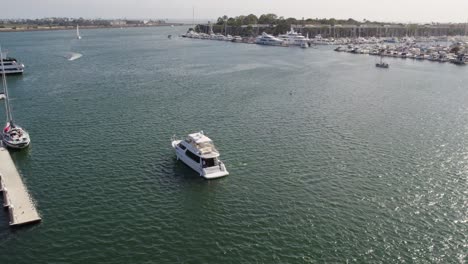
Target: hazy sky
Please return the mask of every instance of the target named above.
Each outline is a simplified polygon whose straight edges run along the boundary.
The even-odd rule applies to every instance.
[[[199,19],[211,19],[223,15],[234,16],[252,13],[258,15],[271,12],[283,17],[310,18],[353,18],[359,20],[366,19],[370,20],[404,22],[466,22],[468,18],[468,0],[446,0],[442,1],[430,0],[268,0],[232,0],[228,1],[222,0],[129,0],[1,0],[1,7],[0,18],[31,18],[54,17],[115,18],[147,18],[192,19],[192,7],[195,7],[195,17]]]

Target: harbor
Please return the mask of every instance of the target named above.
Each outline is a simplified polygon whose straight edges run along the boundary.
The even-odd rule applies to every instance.
[[[339,46],[333,50],[340,52],[345,52],[357,54],[365,54],[408,59],[435,61],[440,62],[449,62],[459,65],[464,65],[468,63],[468,37],[462,36],[401,37],[355,37],[333,38],[325,38],[320,35],[317,35],[310,39],[308,35],[304,36],[295,30],[294,26],[291,26],[291,30],[283,34],[276,36],[271,35],[264,32],[256,37],[246,37],[216,34],[210,28],[210,33],[200,33],[190,30],[185,34],[180,37],[195,39],[225,41],[238,43],[255,44],[282,47],[286,47],[295,46],[303,48],[318,46],[328,45]]]
[[[377,57],[334,51],[340,45],[316,44],[305,50],[294,44],[288,48],[173,37],[186,33],[186,27],[99,29],[88,30],[79,26],[80,41],[75,30],[5,33],[4,48],[25,67],[23,75],[7,75],[14,122],[27,128],[33,142],[29,149],[9,152],[25,190],[42,221],[30,228],[9,228],[10,210],[0,211],[1,263],[107,263],[315,263],[362,263],[425,262],[456,263],[465,258],[466,200],[468,106],[468,68],[442,63],[419,62],[411,59],[383,59],[391,65],[389,70],[374,69]],[[180,142],[170,140],[174,133],[179,141],[200,130],[213,142],[214,151],[192,145],[205,159],[205,165],[219,164],[217,172],[230,175],[207,181],[203,176],[216,175],[204,168],[203,160],[192,168],[176,156]],[[341,45],[359,47],[396,45],[365,37],[369,43]],[[61,55],[70,51],[84,55],[71,61]],[[206,138],[194,135],[193,140],[207,142]],[[292,30],[288,26],[280,35]],[[2,107],[0,117],[6,116]]]

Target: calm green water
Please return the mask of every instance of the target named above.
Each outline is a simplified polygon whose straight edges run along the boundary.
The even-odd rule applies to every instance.
[[[375,69],[373,57],[332,52],[332,46],[305,50],[187,39],[167,39],[167,35],[182,33],[185,28],[144,28],[82,30],[83,40],[74,40],[74,31],[0,33],[0,43],[27,66],[25,75],[8,78],[15,119],[33,136],[29,151],[13,153],[13,157],[37,205],[43,220],[41,224],[10,230],[6,211],[0,211],[0,263],[348,263],[467,263],[468,183],[468,67],[389,58],[390,70]],[[206,182],[176,159],[169,140],[173,134],[184,135],[201,129],[216,142],[231,176]],[[69,62],[61,56],[70,51],[82,53],[84,57]]]

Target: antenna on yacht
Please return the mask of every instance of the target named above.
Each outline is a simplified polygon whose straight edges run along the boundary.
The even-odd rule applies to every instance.
[[[10,124],[11,127],[14,127],[13,122],[12,113],[11,115],[9,100],[7,85],[6,78],[6,74],[3,59],[3,53],[0,45],[0,61],[2,73],[2,79],[4,91],[5,99],[5,107],[6,111],[7,119]]]

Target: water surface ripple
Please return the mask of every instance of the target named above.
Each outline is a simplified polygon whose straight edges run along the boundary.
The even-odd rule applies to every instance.
[[[0,213],[0,263],[349,263],[467,263],[468,177],[468,67],[389,58],[390,70],[375,69],[373,57],[336,53],[328,46],[315,49],[277,48],[212,41],[167,38],[167,34],[178,35],[184,28],[142,28],[82,30],[83,40],[73,40],[73,31],[2,33],[2,46],[26,65],[26,74],[9,78],[14,116],[32,135],[32,147],[27,151],[12,154],[44,220],[38,225],[11,230],[5,210]],[[182,135],[202,129],[214,139],[230,172],[230,177],[206,182],[176,159],[168,141],[173,134]],[[79,60],[69,61],[62,56],[68,52],[84,54]]]

